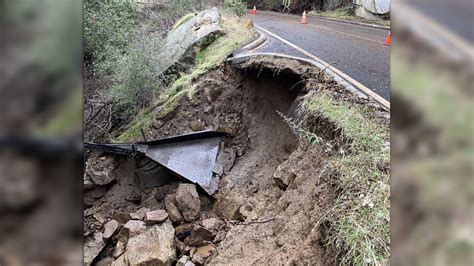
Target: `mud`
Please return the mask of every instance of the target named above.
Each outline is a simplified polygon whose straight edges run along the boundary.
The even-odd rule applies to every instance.
[[[325,249],[323,243],[327,228],[320,222],[336,197],[334,175],[330,166],[329,154],[320,146],[311,146],[299,140],[277,111],[291,118],[298,115],[295,109],[299,97],[307,92],[308,86],[330,88],[343,100],[367,104],[349,93],[329,79],[321,76],[309,66],[290,61],[268,60],[260,59],[235,66],[223,64],[195,81],[197,92],[192,98],[183,98],[176,109],[158,122],[164,125],[157,129],[151,129],[146,132],[146,138],[151,139],[192,132],[197,123],[205,129],[225,129],[234,135],[225,139],[221,149],[236,155],[235,161],[226,168],[221,178],[219,191],[214,199],[199,191],[202,206],[200,217],[196,223],[210,217],[221,218],[226,223],[213,241],[216,249],[205,261],[210,264],[246,265],[252,264],[267,265],[295,264],[318,265],[333,263],[335,255]],[[117,181],[104,188],[98,188],[85,192],[84,198],[87,209],[85,215],[85,237],[91,237],[92,233],[101,229],[106,221],[114,219],[123,224],[130,219],[129,214],[143,207],[151,209],[164,209],[164,199],[166,195],[176,193],[177,184],[184,181],[172,177],[161,187],[138,191],[133,184],[134,172],[137,166],[134,158],[115,157],[119,166],[114,171]],[[325,138],[337,142],[338,133],[330,125],[319,128]],[[96,261],[108,257],[116,245],[116,240],[112,239]],[[273,179],[277,175],[289,175],[288,183],[284,187]],[[309,84],[305,77],[317,77],[321,84]],[[189,256],[189,249],[177,250],[178,260],[182,252]],[[102,155],[89,154],[91,158]]]

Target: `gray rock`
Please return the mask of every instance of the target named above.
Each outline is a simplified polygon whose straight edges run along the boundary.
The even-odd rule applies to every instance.
[[[104,240],[103,239],[103,234],[99,232],[95,232],[93,236],[85,241],[84,248],[84,265],[90,265],[99,254],[105,246],[106,244]]]
[[[174,229],[170,221],[160,224],[152,225],[154,226],[145,227],[144,223],[140,221],[133,221],[135,225],[131,227],[139,230],[134,230],[135,234],[130,235],[126,246],[126,250],[118,259],[114,261],[112,265],[171,265],[176,259],[174,237]],[[137,223],[143,223],[140,225]]]
[[[104,239],[108,239],[114,235],[117,231],[119,227],[119,223],[115,220],[111,220],[105,224],[104,227],[103,237]]]
[[[190,126],[193,131],[203,131],[205,129],[205,125],[204,122],[203,122],[199,120],[195,120],[190,123]]]
[[[83,190],[85,191],[93,189],[97,186],[96,185],[92,180],[91,177],[86,174],[84,176],[84,180],[83,185],[84,183]]]
[[[195,184],[189,184],[181,183],[178,187],[175,198],[176,198],[177,206],[181,212],[185,220],[189,222],[199,219],[200,209],[200,201],[199,196],[197,192]]]
[[[174,222],[178,223],[183,221],[183,217],[178,207],[177,208],[177,203],[175,199],[175,195],[171,194],[170,194],[165,197],[165,208],[168,214],[170,219]]]
[[[206,260],[215,250],[214,246],[210,245],[205,245],[207,246],[198,247],[192,256],[192,257],[191,261],[199,265],[204,265],[206,261]]]
[[[192,261],[188,261],[185,265],[186,266],[195,266],[195,265]]]
[[[161,74],[171,68],[177,63],[181,65],[194,64],[196,51],[201,50],[223,33],[220,27],[220,15],[217,9],[201,11],[200,13],[186,21],[176,28],[169,32],[160,49],[162,57],[160,61],[157,65],[157,74]]]
[[[95,160],[90,160],[86,162],[86,169],[85,174],[92,180],[94,184],[101,186],[102,185],[106,185],[110,183],[116,179],[115,175],[112,174],[112,171],[118,166],[112,157],[102,157]]]
[[[164,222],[167,218],[168,220],[168,213],[164,210],[156,210],[154,211],[148,212],[145,217],[145,222],[147,225],[151,225]]]
[[[185,266],[188,261],[190,261],[190,257],[189,256],[183,255],[178,261],[176,265],[177,266]]]
[[[133,220],[129,220],[124,226],[125,231],[127,232],[127,236],[130,237],[141,234],[142,233],[146,230],[146,225],[143,221]]]
[[[225,224],[221,219],[215,218],[210,218],[203,220],[201,223],[203,227],[204,228],[209,231],[215,236],[218,232],[224,228]]]
[[[214,239],[215,235],[215,233],[214,233],[200,225],[193,225],[192,232],[191,230],[191,235],[186,238],[184,243],[189,246],[193,246],[197,247],[209,244]]]
[[[223,168],[223,172],[227,174],[231,169],[233,167],[236,156],[234,151],[231,149],[224,149],[220,151],[217,158],[217,164],[222,166]]]
[[[130,218],[136,220],[143,220],[146,214],[147,213],[151,211],[149,208],[143,207],[141,208],[135,212],[134,213],[130,213]]]

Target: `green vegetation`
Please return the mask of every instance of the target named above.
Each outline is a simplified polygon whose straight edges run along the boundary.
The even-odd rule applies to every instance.
[[[185,73],[170,85],[161,93],[160,97],[153,105],[153,107],[159,106],[163,106],[160,114],[163,116],[175,109],[183,96],[187,96],[190,101],[198,88],[192,84],[199,77],[223,62],[230,53],[250,41],[254,35],[254,30],[245,27],[243,21],[229,14],[224,14],[222,18],[222,28],[225,34],[217,39],[202,50],[197,52],[196,59],[196,64],[193,70],[189,73]],[[148,108],[132,122],[125,132],[118,137],[114,142],[124,142],[136,139],[141,136],[140,128],[146,130],[151,128],[154,108]]]
[[[390,180],[388,169],[384,169],[384,165],[388,165],[390,161],[390,135],[388,127],[371,121],[367,109],[361,106],[349,104],[335,99],[328,92],[312,92],[304,97],[300,107],[306,115],[305,121],[309,121],[317,117],[328,121],[341,131],[345,144],[334,161],[335,170],[339,175],[339,184],[342,191],[338,198],[334,207],[324,217],[332,224],[332,231],[327,244],[343,255],[341,259],[341,264],[374,264],[378,265],[388,263],[390,256],[390,204],[389,200],[390,190]]]
[[[163,57],[159,53],[163,35],[171,29],[173,25],[177,27],[192,18],[195,11],[205,8],[208,1],[196,0],[188,0],[166,1],[157,9],[152,6],[139,8],[134,1],[122,1],[86,0],[84,4],[84,57],[87,67],[93,74],[93,78],[105,83],[106,87],[97,91],[101,102],[109,102],[113,103],[112,117],[113,129],[129,122],[146,107],[155,102],[157,97],[165,87],[164,83],[171,81],[169,75],[165,81],[157,74],[160,65],[165,64]],[[188,14],[179,20],[184,14]]]
[[[224,8],[230,12],[238,16],[238,17],[242,17],[247,11],[247,7],[246,6],[243,2],[242,0],[224,0]]]
[[[431,127],[436,134],[424,136],[423,141],[427,149],[422,153],[415,147],[408,147],[410,155],[403,158],[396,158],[398,167],[403,167],[405,175],[411,178],[399,181],[405,187],[414,187],[418,191],[416,199],[412,204],[414,211],[421,214],[422,218],[412,225],[413,230],[406,234],[407,250],[414,249],[421,250],[418,263],[424,265],[470,265],[474,248],[473,235],[463,231],[472,225],[471,221],[465,218],[467,213],[472,213],[472,200],[474,193],[472,182],[474,146],[472,118],[474,114],[471,92],[472,76],[456,68],[440,67],[441,64],[432,64],[432,57],[425,62],[410,56],[400,47],[394,54],[391,70],[393,93],[404,100],[405,104],[413,107],[420,115],[420,121],[408,130],[423,132],[423,127]],[[401,136],[406,130],[398,128],[393,133]],[[414,137],[404,136],[405,140],[411,141]],[[403,218],[397,218],[396,223],[404,222]],[[432,237],[421,237],[429,234]]]

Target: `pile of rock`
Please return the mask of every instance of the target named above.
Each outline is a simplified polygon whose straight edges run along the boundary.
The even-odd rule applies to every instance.
[[[179,265],[202,265],[215,250],[214,243],[221,241],[225,234],[225,222],[217,218],[207,218],[201,217],[201,201],[205,199],[199,196],[195,184],[182,184],[178,185],[175,193],[164,196],[164,209],[151,210],[145,207],[140,208],[134,212],[130,213],[128,219],[112,219],[108,221],[102,217],[98,217],[103,225],[100,229],[87,236],[84,248],[84,261],[87,266],[96,263],[102,265],[171,265],[175,263]]]
[[[112,175],[113,171],[118,165],[114,158],[110,156],[104,156],[100,157],[96,157],[88,159],[85,164],[84,185],[84,190],[89,190],[97,187],[98,186],[104,186],[109,184],[116,180],[116,176]]]

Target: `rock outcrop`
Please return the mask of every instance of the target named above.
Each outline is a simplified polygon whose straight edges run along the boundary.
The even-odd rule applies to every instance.
[[[162,73],[173,67],[177,63],[182,66],[185,66],[189,64],[194,64],[196,52],[202,49],[213,41],[219,36],[223,34],[220,25],[220,14],[216,7],[211,10],[205,10],[193,16],[187,17],[169,33],[160,49],[164,52],[159,53],[163,56],[157,70],[158,73]]]

